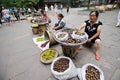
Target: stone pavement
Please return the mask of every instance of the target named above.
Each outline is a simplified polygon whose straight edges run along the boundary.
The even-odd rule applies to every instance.
[[[53,76],[50,69],[50,65],[45,65],[40,62],[39,57],[41,50],[33,43],[32,38],[36,36],[32,34],[31,27],[30,28],[31,25],[32,24],[25,20],[17,22],[16,22],[11,26],[5,26],[5,24],[4,23],[0,29],[0,80],[56,80]],[[117,18],[118,10],[114,10],[112,11],[107,11],[104,13],[100,13],[99,19],[103,22],[103,24],[101,38],[102,39],[100,52],[101,58],[99,61],[95,60],[95,58],[93,53],[93,49],[88,49],[83,47],[79,52],[79,53],[73,61],[75,63],[76,67],[81,68],[84,64],[89,63],[95,64],[103,70],[105,78],[105,80],[120,80],[120,43],[120,34],[119,36],[120,31],[120,27],[115,27],[115,26],[117,22]],[[78,8],[71,8],[69,14],[66,14],[66,10],[64,9],[62,13],[65,15],[65,19],[67,23],[67,26],[72,28],[80,26],[83,22],[84,20],[88,19],[88,17],[89,11],[82,11]],[[57,19],[56,20],[56,16],[50,12],[49,11],[49,15],[52,20],[51,27],[49,28],[52,28]],[[60,45],[56,45],[51,48],[56,48],[59,52],[61,56],[62,54],[63,56],[61,47]],[[72,80],[78,80],[77,78],[73,78]]]

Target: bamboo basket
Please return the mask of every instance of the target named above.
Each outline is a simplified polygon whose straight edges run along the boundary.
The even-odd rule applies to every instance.
[[[75,58],[75,57],[78,53],[77,54],[77,49],[81,46],[71,46],[61,45],[62,47],[63,53],[66,57],[67,56],[71,58]]]
[[[44,25],[39,25],[39,29],[38,30],[39,36],[45,35],[44,34],[47,29],[47,28],[46,24],[42,24]]]
[[[50,46],[57,44],[57,43],[54,38],[53,35],[53,33],[51,31],[47,30],[46,30],[44,34],[45,38],[46,39],[50,41]]]
[[[49,64],[52,63],[53,60],[58,57],[59,53],[56,49],[55,49],[49,48],[51,49],[48,49],[44,51],[41,53],[40,54],[40,61],[45,64]],[[50,50],[51,50],[55,52],[55,53],[54,57],[49,60],[44,61],[42,56],[46,53],[45,52],[49,51]]]
[[[38,25],[39,24],[33,24],[32,26],[32,30],[33,34],[38,34],[38,28],[39,30]]]
[[[36,27],[37,28],[32,28],[33,35],[34,34],[38,34],[38,28]]]

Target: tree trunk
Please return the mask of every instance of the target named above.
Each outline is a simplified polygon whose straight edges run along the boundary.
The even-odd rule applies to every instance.
[[[88,6],[87,8],[89,11],[90,7],[90,1],[92,0],[88,0]]]

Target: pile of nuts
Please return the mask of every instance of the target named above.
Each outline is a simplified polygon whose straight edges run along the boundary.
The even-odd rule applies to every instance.
[[[72,44],[76,43],[80,43],[81,41],[76,39],[68,38],[68,40],[64,42],[68,43],[72,43]]]
[[[58,72],[63,72],[69,68],[69,60],[65,58],[62,58],[60,59],[56,61],[55,61],[53,69]]]
[[[67,32],[69,35],[68,40],[64,41],[66,43],[73,43],[71,44],[77,43],[81,43],[81,41],[76,39],[73,39],[71,36],[72,32],[73,34],[74,29],[64,29],[66,30],[62,30],[62,32]]]
[[[75,32],[75,34],[79,35],[83,36],[81,35],[86,35],[82,32],[77,32],[79,31]]]
[[[65,37],[65,34],[62,34],[58,35],[58,38],[62,38]]]
[[[86,70],[86,80],[100,80],[100,71],[99,73],[98,69],[96,69],[96,68],[92,66],[88,66]]]
[[[61,31],[63,32],[67,32],[68,34],[72,34],[74,30],[75,29],[65,29]]]

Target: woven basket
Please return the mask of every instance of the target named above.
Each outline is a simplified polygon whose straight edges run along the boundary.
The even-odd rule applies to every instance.
[[[48,49],[44,51],[41,53],[40,54],[40,61],[45,64],[49,64],[52,63],[53,60],[57,57],[58,57],[59,53],[56,49],[51,49],[53,48],[49,49]],[[55,52],[55,56],[49,60],[45,61],[42,59],[42,55],[46,52],[50,50],[53,50]]]
[[[45,38],[46,39],[50,41],[50,46],[57,44],[57,43],[53,37],[53,33],[50,31],[46,30],[44,34]]]
[[[33,27],[32,30],[33,34],[38,34],[38,27]]]
[[[39,31],[39,36],[45,35],[44,34],[47,29],[47,28],[46,24],[42,25],[39,25],[39,28],[38,33]]]
[[[77,54],[77,49],[81,46],[70,46],[62,45],[63,54],[66,56],[70,57],[71,58],[75,58],[75,57]]]

